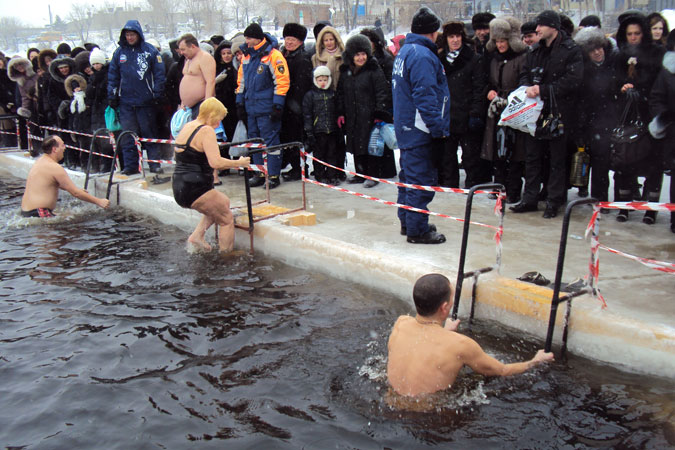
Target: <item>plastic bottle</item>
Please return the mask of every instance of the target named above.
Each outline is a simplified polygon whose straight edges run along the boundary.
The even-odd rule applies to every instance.
[[[585,148],[582,146],[577,149],[578,151],[573,155],[572,159],[570,175],[570,185],[577,187],[588,187],[590,168],[590,155],[585,152]]]

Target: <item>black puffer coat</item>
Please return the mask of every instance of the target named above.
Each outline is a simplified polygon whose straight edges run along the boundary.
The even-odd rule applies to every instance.
[[[312,77],[313,68],[310,55],[304,50],[304,45],[300,45],[296,50],[290,52],[284,49],[282,53],[287,62],[290,78],[290,82],[289,89],[286,95],[284,107],[284,114],[291,113],[297,116],[302,116],[302,107],[305,94],[311,89],[313,84]]]
[[[107,95],[108,75],[108,63],[98,71],[94,70],[94,72],[91,76],[87,85],[85,101],[91,114],[91,131],[106,127],[105,120],[105,111],[108,105]]]
[[[371,131],[376,118],[391,122],[391,93],[385,77],[379,65],[373,58],[369,57],[366,63],[356,74],[349,64],[343,64],[340,68],[340,76],[337,93],[338,116],[345,116],[344,130],[347,138],[347,150],[355,155],[366,155],[368,151],[368,145]],[[351,61],[351,57],[346,59]]]
[[[336,93],[331,89],[322,89],[315,87],[306,93],[303,102],[304,129],[307,134],[326,133],[324,134],[332,133],[338,130],[337,124],[336,99]]]
[[[654,82],[650,97],[649,104],[650,112],[655,117],[660,114],[660,120],[661,126],[668,126],[666,136],[663,147],[666,153],[665,155],[666,167],[675,170],[675,51],[669,51],[664,55],[663,62],[663,67]]]
[[[446,58],[448,53],[445,49],[439,55],[446,74],[450,95],[450,134],[463,134],[469,132],[469,117],[484,120],[487,110],[486,92],[487,78],[482,60],[467,44],[463,44],[456,58],[450,63]]]
[[[39,66],[44,72],[38,77],[37,88],[37,94],[38,100],[37,105],[38,121],[40,125],[56,125],[56,111],[52,111],[49,103],[48,88],[51,77],[46,59],[48,57],[54,60],[58,54],[53,50],[49,49],[45,49],[39,52],[38,61]]]
[[[582,50],[564,31],[560,31],[550,47],[546,47],[545,42],[541,41],[533,46],[527,57],[520,76],[519,86],[530,86],[534,85],[532,69],[539,68],[544,68],[542,80],[539,84],[540,88],[540,95],[544,103],[543,115],[548,114],[550,106],[549,86],[553,86],[553,91],[567,131],[570,129],[569,125],[575,123],[576,103],[583,78],[583,72],[584,68]]]

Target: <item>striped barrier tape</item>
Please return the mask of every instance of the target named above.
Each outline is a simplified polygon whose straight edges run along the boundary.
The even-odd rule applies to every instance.
[[[640,201],[636,202],[599,202],[598,205],[600,208],[617,209],[639,210],[652,211],[658,211],[675,212],[675,203],[667,203],[645,202]]]
[[[356,192],[307,178],[303,178],[304,182],[335,190],[341,192],[358,197],[370,200],[387,205],[433,216],[445,218],[460,222],[464,222],[464,219],[440,213],[438,213],[405,205],[400,204],[396,202],[384,200],[379,198]],[[475,225],[496,230],[497,232],[495,239],[501,240],[501,233],[499,233],[499,227],[472,221],[468,223]],[[496,237],[498,233],[499,238]]]
[[[338,167],[325,162],[301,150],[301,153],[305,156],[310,158],[314,161],[326,166],[353,176],[359,177],[385,184],[396,185],[394,186],[420,190],[436,192],[457,193],[466,194],[470,193],[468,189],[442,187],[438,186],[427,186],[403,183],[379,178],[366,175],[355,172],[349,171],[343,168]],[[474,193],[483,194],[498,194],[498,191],[483,191],[479,190]]]
[[[73,149],[82,152],[89,153],[94,155],[103,157],[111,159],[113,159],[112,155],[103,154],[89,150],[84,149],[66,144],[64,144],[66,148]],[[44,138],[40,137],[29,134],[27,136],[29,140],[44,141]],[[113,150],[114,152],[114,147]]]

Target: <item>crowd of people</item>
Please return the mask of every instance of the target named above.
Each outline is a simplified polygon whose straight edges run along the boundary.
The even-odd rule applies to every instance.
[[[13,113],[40,124],[87,133],[106,127],[106,109],[117,110],[121,128],[148,138],[169,138],[173,113],[183,109],[192,121],[198,117],[200,103],[213,96],[228,110],[221,124],[226,140],[234,137],[240,120],[247,127],[247,137],[263,137],[268,146],[299,141],[318,158],[337,167],[345,167],[346,153],[352,153],[357,173],[383,179],[397,176],[393,149],[385,145],[382,152],[372,152],[371,133],[381,123],[394,123],[401,155],[401,181],[465,188],[491,181],[503,183],[513,213],[537,212],[540,202],[545,202],[543,217],[554,218],[568,199],[571,156],[582,146],[591,158],[590,186],[580,186],[578,194],[608,201],[611,171],[614,177],[614,201],[659,201],[664,173],[672,169],[675,98],[675,38],[662,15],[628,10],[619,16],[616,33],[606,34],[597,15],[586,16],[577,26],[566,16],[546,10],[529,23],[481,11],[472,17],[472,36],[463,22],[454,19],[442,24],[432,11],[422,7],[413,19],[412,32],[389,48],[380,27],[366,28],[345,40],[329,22],[318,22],[312,29],[317,44],[305,49],[308,28],[295,22],[284,25],[282,43],[255,22],[230,41],[216,34],[202,43],[189,33],[171,42],[167,50],[145,37],[139,21],[129,20],[121,31],[117,49],[109,57],[94,43],[71,49],[65,42],[55,50],[30,48],[25,57],[0,57],[0,113]],[[525,85],[528,97],[543,99],[542,117],[556,116],[563,124],[554,135],[529,134],[497,124],[511,92]],[[644,138],[638,163],[616,168],[612,163],[612,132],[621,122],[629,102],[642,124],[650,124],[650,134]],[[268,153],[269,188],[301,179],[301,161],[298,147]],[[402,232],[413,243],[440,243],[446,239],[416,213],[400,212]],[[327,184],[360,183],[369,189],[378,181],[356,177],[347,178],[344,173],[314,163],[314,178]],[[139,172],[138,155],[132,138],[121,143],[122,173],[129,175]],[[425,210],[434,193],[399,190],[399,201]],[[66,148],[64,164],[71,169],[86,167],[89,154]],[[150,161],[172,156],[160,144],[144,144]],[[68,133],[59,134],[65,142],[87,150],[91,139]],[[92,171],[109,171],[111,160],[92,156]],[[641,219],[647,224],[655,223],[656,211],[647,211]],[[213,181],[216,186],[229,170],[213,170]],[[615,218],[622,223],[629,219],[629,210],[620,210]],[[415,59],[425,73],[418,73],[405,63]],[[149,163],[151,173],[163,173],[160,163]],[[261,174],[252,179],[253,187],[266,184]],[[11,121],[0,121],[1,129],[14,129]],[[101,141],[99,151],[111,153],[106,141]],[[263,156],[256,153],[251,161],[260,164]],[[460,169],[465,173],[464,186],[460,186]],[[675,233],[675,213],[671,219],[671,230]],[[429,151],[412,151],[424,145]]]

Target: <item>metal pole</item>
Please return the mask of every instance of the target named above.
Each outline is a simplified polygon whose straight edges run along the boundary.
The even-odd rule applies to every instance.
[[[99,132],[104,131],[107,133],[110,133],[107,128],[100,128],[95,130],[91,140],[89,154],[88,162],[86,170],[86,174],[85,178],[84,189],[87,190],[90,177],[90,172],[95,146],[96,139]]]
[[[572,209],[578,205],[593,203],[598,201],[593,198],[582,198],[570,202],[567,206],[563,220],[559,250],[556,271],[556,275],[554,285],[553,296],[551,302],[551,308],[548,328],[545,346],[545,351],[550,353],[554,329],[558,306],[560,302],[560,289],[564,263],[567,239],[569,228],[569,223]]]
[[[248,229],[250,240],[250,254],[253,255],[254,253],[254,240],[253,236],[254,228],[254,223],[252,209],[252,205],[250,187],[250,173],[249,169],[244,169],[244,174],[245,188],[247,208],[248,216],[248,220],[249,224]]]
[[[497,189],[502,191],[505,190],[503,185],[495,183],[483,184],[473,186],[469,191],[465,209],[465,214],[458,270],[456,286],[455,287],[455,295],[452,316],[454,321],[457,317],[459,303],[464,276],[464,269],[468,239],[472,202],[474,194],[477,190]]]
[[[113,156],[113,163],[111,167],[106,195],[106,199],[109,199],[112,185],[112,182],[115,170],[115,162],[117,158],[122,138],[128,134],[131,135],[134,140],[134,142],[137,137],[133,131],[125,130],[118,136]]]

